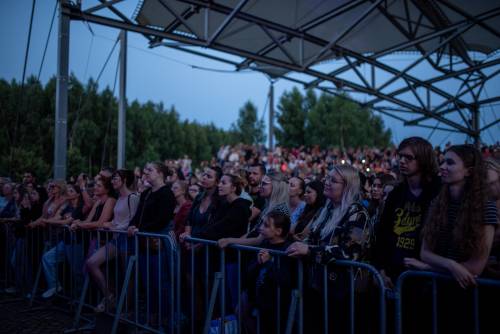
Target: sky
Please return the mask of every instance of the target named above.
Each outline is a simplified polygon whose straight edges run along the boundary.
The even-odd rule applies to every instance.
[[[181,118],[206,124],[211,122],[227,130],[237,118],[238,111],[246,101],[250,100],[257,106],[259,117],[264,117],[267,129],[267,113],[266,106],[269,87],[269,80],[265,75],[255,72],[234,73],[232,66],[224,64],[164,47],[149,49],[147,41],[143,36],[133,33],[128,34],[127,100],[162,102],[168,107],[174,105]],[[32,0],[0,0],[0,43],[3,47],[0,53],[0,78],[9,81],[13,79],[20,81],[22,77],[31,10]],[[119,33],[116,29],[76,21],[72,21],[70,35],[70,72],[74,73],[80,81],[86,82],[90,77],[96,78],[103,67]],[[45,83],[56,74],[57,48],[57,15],[50,35],[46,58],[41,68],[42,57],[56,0],[38,0],[36,4],[27,67],[27,75],[37,75],[41,67],[40,80]],[[431,135],[432,130],[415,127],[404,127],[401,122],[382,115],[387,128],[391,129],[396,144],[406,137],[416,135],[429,139],[433,145],[442,145],[446,142],[463,143],[465,139],[464,135],[435,130]],[[119,51],[117,46],[99,81],[99,87],[113,86]],[[274,84],[276,110],[281,95],[286,91],[290,91],[297,84],[281,79]],[[489,144],[500,139],[500,123],[484,134],[482,139]],[[118,6],[127,16],[131,17],[137,5],[138,0],[128,0]],[[83,0],[84,9],[98,2]],[[488,111],[488,117],[496,117],[500,112]],[[492,95],[498,95],[498,92],[488,92]],[[402,60],[394,57],[395,62]],[[302,92],[304,88],[297,86]]]

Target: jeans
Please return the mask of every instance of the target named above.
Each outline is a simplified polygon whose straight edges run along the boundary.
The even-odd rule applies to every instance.
[[[84,260],[83,247],[81,244],[66,244],[61,240],[57,245],[45,253],[42,258],[42,263],[48,288],[55,288],[57,281],[57,267],[58,263],[64,262],[65,258],[67,259],[70,265],[72,274],[75,281],[75,286],[77,290],[81,289],[83,281],[83,264]]]

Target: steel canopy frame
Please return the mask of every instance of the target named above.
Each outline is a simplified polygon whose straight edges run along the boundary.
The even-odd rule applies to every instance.
[[[245,7],[251,1],[245,0],[234,1],[234,7],[207,0],[155,0],[175,19],[165,27],[147,26],[134,22],[114,6],[121,0],[98,0],[102,4],[84,9],[81,0],[75,5],[61,1],[61,14],[72,20],[80,20],[142,34],[148,39],[151,47],[163,45],[162,40],[169,40],[219,51],[244,58],[237,62],[198,51],[190,50],[180,47],[174,48],[231,64],[238,70],[249,68],[311,87],[338,94],[350,89],[364,94],[371,99],[366,102],[356,102],[362,105],[399,119],[406,125],[429,127],[421,122],[432,119],[449,127],[436,129],[462,132],[474,138],[478,143],[482,131],[498,123],[498,119],[481,127],[477,121],[481,106],[499,100],[499,95],[482,99],[481,92],[487,81],[499,77],[500,56],[491,54],[482,61],[472,60],[463,36],[472,29],[480,28],[500,40],[500,31],[488,24],[488,20],[500,17],[500,3],[490,10],[473,15],[446,0],[400,0],[406,11],[403,17],[393,15],[387,5],[388,1],[374,0],[363,0],[349,1],[295,28],[283,25],[246,12]],[[366,23],[366,18],[374,14],[383,16],[406,41],[395,44],[373,54],[363,54],[342,46],[338,43],[348,38],[351,32]],[[257,28],[269,39],[260,50],[252,52],[240,47],[224,44],[220,38],[236,19]],[[356,11],[355,19],[334,38],[328,40],[312,35],[312,30],[350,11]],[[420,55],[402,70],[390,65],[383,57],[398,52],[405,52],[410,48],[416,48],[411,53]],[[413,69],[422,64],[431,67],[437,74],[424,80],[411,73]],[[190,20],[201,11],[206,19],[203,33],[196,32]],[[208,20],[213,13],[224,18],[213,33],[209,35]],[[321,65],[332,59],[342,60],[345,64],[334,70],[325,71]],[[437,86],[452,80],[461,84],[458,92],[450,92]],[[289,77],[288,72],[303,73],[316,79],[308,82]],[[304,56],[305,44],[317,47],[316,53],[307,60]],[[445,7],[460,19],[453,22],[447,19],[440,9]],[[290,53],[286,45],[296,41],[300,47],[298,56]],[[404,118],[396,115],[395,107],[407,114],[422,116],[415,118]],[[420,10],[416,19],[410,12],[410,5]],[[358,69],[361,65],[370,68],[369,73],[364,73]],[[332,88],[320,87],[321,82],[333,83]],[[458,122],[449,116],[459,114],[463,122]],[[180,13],[175,9],[183,4],[188,6]],[[271,54],[278,51],[284,56],[280,59]],[[434,46],[426,49],[423,45],[431,41]],[[418,34],[423,29],[430,32],[424,34]],[[275,68],[274,72],[260,66]],[[106,10],[108,15],[99,15]],[[491,69],[494,73],[484,73]]]

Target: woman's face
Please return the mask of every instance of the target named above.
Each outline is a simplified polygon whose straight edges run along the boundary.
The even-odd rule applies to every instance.
[[[99,196],[107,195],[108,191],[105,187],[101,180],[98,180],[95,184],[94,191],[94,195]]]
[[[171,189],[173,193],[175,198],[177,198],[185,195],[185,191],[184,191],[182,186],[178,183],[180,182],[174,182],[172,185]]]
[[[30,192],[30,199],[31,203],[35,203],[39,202],[40,198],[40,196],[38,192],[39,191],[34,190]]]
[[[307,186],[305,190],[304,197],[304,201],[305,201],[307,205],[312,205],[316,202],[318,195],[316,191],[312,188],[308,186]]]
[[[375,178],[371,186],[371,198],[375,200],[381,200],[383,197],[383,186],[381,181],[379,178]]]
[[[345,185],[345,182],[339,173],[334,170],[332,170],[328,175],[325,182],[325,186],[324,195],[328,198],[335,203],[341,202],[344,189]]]
[[[302,194],[302,189],[301,185],[302,181],[299,179],[295,177],[292,177],[289,181],[289,195],[290,197],[295,196],[301,196]]]
[[[78,194],[73,186],[68,186],[67,189],[67,198],[70,200],[77,198],[79,194]]]
[[[188,189],[189,196],[194,200],[198,195],[200,191],[200,187],[198,185],[194,184],[192,185],[190,185]]]
[[[201,186],[205,189],[211,189],[217,186],[217,175],[215,170],[208,168],[207,167],[202,175],[201,182]]]
[[[124,183],[124,179],[123,181],[119,174],[116,174],[112,177],[111,182],[114,190],[120,190]]]
[[[260,188],[260,195],[264,198],[269,198],[271,195],[273,187],[272,186],[272,180],[267,175],[263,177]]]
[[[14,189],[13,194],[14,200],[17,202],[19,202],[21,198],[20,195],[19,191],[16,189]]]
[[[220,196],[226,196],[230,194],[233,194],[235,191],[236,190],[231,181],[230,177],[226,175],[224,175],[221,179],[218,185],[218,191]]]
[[[488,168],[487,170],[486,181],[490,195],[495,200],[499,200],[500,198],[500,176],[498,172],[492,169]]]
[[[50,196],[55,196],[59,194],[60,190],[60,189],[59,185],[55,183],[53,183],[49,184],[49,188],[48,186]]]
[[[465,177],[469,175],[469,170],[465,166],[462,159],[453,151],[447,151],[445,154],[445,158],[443,162],[440,167],[441,177],[443,183],[448,184],[456,184],[465,182]]]

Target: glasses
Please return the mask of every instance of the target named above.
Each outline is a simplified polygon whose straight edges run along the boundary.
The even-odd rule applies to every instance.
[[[266,186],[271,184],[271,182],[261,182],[261,186]]]
[[[415,160],[417,158],[414,156],[409,154],[399,153],[398,152],[397,156],[399,160],[402,160],[404,158],[406,161],[410,162]]]
[[[337,180],[331,176],[327,176],[325,180],[326,182],[336,184],[344,184],[344,182],[342,179],[341,181]]]

